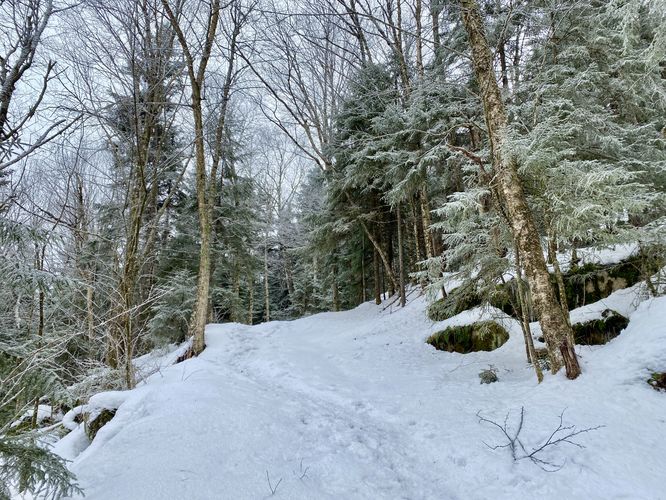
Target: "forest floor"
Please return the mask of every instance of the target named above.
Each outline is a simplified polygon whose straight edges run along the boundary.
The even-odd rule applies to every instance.
[[[80,428],[56,444],[56,451],[73,460],[71,467],[89,499],[466,499],[666,499],[664,464],[666,457],[666,393],[657,392],[646,383],[652,370],[666,371],[666,298],[638,301],[638,287],[614,293],[607,300],[573,312],[573,317],[591,316],[609,306],[631,316],[629,326],[620,336],[603,346],[577,346],[584,373],[575,381],[566,380],[563,371],[537,384],[533,369],[527,362],[519,323],[496,310],[477,308],[440,323],[433,323],[425,316],[426,300],[415,293],[405,308],[367,303],[347,312],[320,314],[293,321],[246,326],[237,324],[210,325],[207,330],[207,348],[201,356],[161,370],[136,389],[125,393],[101,393],[95,400],[122,402],[115,417],[101,429],[90,446]],[[464,324],[479,318],[496,318],[510,331],[510,340],[495,351],[464,354],[437,351],[424,341],[431,333],[452,324]],[[572,438],[583,447],[564,442],[537,455],[559,471],[549,472],[527,458],[513,462],[509,448],[492,448],[506,442],[498,428],[479,420],[478,413],[486,418],[516,427],[522,407],[526,415],[520,438],[527,448],[540,446],[557,427],[563,410],[563,423],[581,429],[604,426]],[[479,372],[493,365],[500,382],[480,385]]]

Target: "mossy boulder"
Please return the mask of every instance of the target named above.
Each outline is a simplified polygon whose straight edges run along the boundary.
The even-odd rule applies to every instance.
[[[105,425],[115,416],[116,410],[104,408],[93,413],[86,414],[84,418],[84,427],[86,434],[91,441],[94,439],[98,431]]]
[[[428,307],[426,312],[429,319],[436,322],[448,319],[466,310],[479,306],[483,301],[475,292],[464,292],[455,290],[445,298],[440,299],[434,302]]]
[[[516,316],[515,303],[513,287],[513,282],[496,286],[494,290],[487,295],[487,300],[475,291],[464,290],[464,291],[456,289],[445,298],[433,302],[427,309],[427,316],[433,321],[443,321],[452,317],[464,311],[481,305],[486,301],[491,305],[501,310],[511,316]]]
[[[659,267],[639,255],[618,263],[608,264],[589,264],[574,267],[563,276],[568,307],[571,310],[604,299],[614,292],[634,285],[649,275],[658,271]],[[519,300],[516,280],[512,279],[494,286],[477,287],[478,284],[470,283],[454,290],[445,298],[433,302],[427,309],[427,315],[433,321],[443,321],[464,311],[479,306],[485,302],[513,317],[518,317]],[[555,276],[551,274],[551,281],[555,292],[559,299],[559,289]],[[530,310],[531,321],[536,319]]]
[[[494,321],[484,321],[466,325],[449,327],[432,335],[427,339],[427,343],[439,350],[450,352],[467,353],[479,351],[491,351],[496,349],[505,343],[509,338],[508,332],[502,327]]]
[[[569,310],[604,299],[614,292],[634,285],[643,279],[644,266],[642,258],[635,257],[618,263],[608,265],[590,264],[573,268],[563,276]],[[555,292],[559,294],[554,277]]]
[[[606,343],[619,335],[622,330],[628,325],[629,321],[628,319],[615,311],[608,309],[602,313],[602,318],[572,325],[576,344],[583,345],[601,345]]]
[[[659,391],[666,391],[666,372],[656,372],[651,375],[651,377],[648,381],[648,384],[656,390]]]
[[[518,313],[517,309],[519,305],[517,286],[516,280],[513,279],[505,283],[496,286],[488,295],[488,301],[490,305],[502,311],[508,315],[514,317],[518,317]]]

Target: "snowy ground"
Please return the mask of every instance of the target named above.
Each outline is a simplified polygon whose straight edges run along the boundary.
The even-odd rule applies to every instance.
[[[97,403],[122,403],[114,419],[101,430],[90,447],[81,429],[75,430],[56,446],[63,455],[73,459],[72,467],[89,499],[489,499],[597,499],[666,499],[666,395],[648,387],[649,370],[666,369],[666,298],[644,301],[634,313],[630,298],[615,294],[606,300],[632,314],[628,329],[606,346],[578,348],[585,373],[576,381],[568,381],[561,372],[538,385],[528,364],[518,323],[504,318],[512,338],[496,352],[464,354],[438,352],[423,342],[429,334],[445,326],[495,314],[477,309],[436,325],[425,318],[425,299],[416,297],[404,310],[365,304],[352,311],[322,314],[290,322],[273,322],[250,327],[236,324],[210,325],[207,331],[207,349],[200,357],[161,370],[135,391],[98,395]],[[546,472],[527,460],[512,462],[508,449],[490,449],[487,445],[503,443],[497,430],[478,421],[477,412],[501,422],[509,411],[511,424],[523,405],[526,411],[524,442],[537,446],[557,425],[563,409],[565,422],[580,427],[606,426],[576,438],[585,448],[565,444],[544,457],[564,467],[557,472]],[[477,373],[491,364],[497,368],[500,382],[481,386]]]

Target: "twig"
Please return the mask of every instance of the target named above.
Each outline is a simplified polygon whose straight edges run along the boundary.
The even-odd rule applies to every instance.
[[[282,481],[282,478],[280,478],[273,488],[273,485],[272,487],[268,470],[266,470],[266,476],[269,488],[271,492],[271,496],[273,496],[276,492],[278,488]]]
[[[307,475],[308,469],[309,471],[309,466],[306,466],[304,470],[303,467],[303,460],[301,457],[300,464],[300,470],[301,474],[299,478],[301,480],[303,480]]]
[[[493,445],[483,442],[487,447],[493,450],[501,448],[510,448],[513,461],[528,459],[545,471],[550,472],[559,471],[566,463],[559,464],[545,459],[540,456],[543,451],[566,442],[579,448],[585,448],[582,444],[571,439],[575,436],[602,428],[602,425],[577,430],[575,425],[564,425],[563,416],[566,409],[560,413],[558,425],[544,441],[530,450],[525,446],[520,437],[525,422],[525,408],[521,407],[520,419],[514,432],[510,431],[508,422],[510,411],[505,417],[503,425],[482,416],[479,410],[476,415],[480,422],[488,423],[499,429],[506,439],[506,443]]]

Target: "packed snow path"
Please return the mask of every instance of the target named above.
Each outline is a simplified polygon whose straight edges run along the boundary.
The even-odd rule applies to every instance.
[[[503,319],[512,336],[498,351],[464,354],[438,352],[423,342],[429,333],[452,323],[463,323],[497,313],[475,310],[435,325],[424,316],[425,300],[417,298],[404,309],[384,310],[368,303],[348,312],[321,314],[291,322],[273,322],[252,327],[234,324],[208,326],[206,351],[199,357],[165,369],[129,394],[99,396],[125,399],[114,419],[101,430],[91,445],[76,457],[72,467],[90,499],[376,499],[597,498],[666,499],[663,465],[666,454],[666,397],[646,385],[647,369],[666,365],[666,298],[644,302],[632,316],[629,328],[605,347],[578,347],[585,372],[576,382],[549,374],[540,386],[526,361],[520,328],[513,320]],[[565,445],[545,456],[564,468],[549,474],[527,460],[514,463],[507,449],[492,450],[484,444],[503,443],[496,429],[478,422],[477,412],[501,422],[509,411],[516,418],[522,405],[526,410],[524,441],[536,445],[555,429],[563,408],[565,422],[581,427],[606,426],[577,438],[584,448]],[[62,452],[74,457],[84,438],[80,429],[58,444]],[[497,368],[500,382],[481,386],[477,374],[490,364]]]

